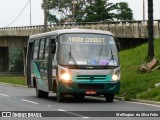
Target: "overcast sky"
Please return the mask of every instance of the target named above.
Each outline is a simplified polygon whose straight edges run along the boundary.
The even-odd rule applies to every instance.
[[[28,5],[20,15],[19,14],[23,9],[29,0],[0,0],[0,27],[4,27],[23,26],[29,26],[30,24],[30,4],[28,4]],[[31,18],[31,24],[34,25],[42,25],[44,20],[44,16],[43,11],[41,8],[42,0],[31,0],[31,4],[32,8],[31,13],[32,17]],[[134,18],[137,20],[142,20],[143,18],[143,0],[110,0],[110,2],[126,2],[128,3],[130,8],[132,9],[134,14]],[[160,19],[160,0],[153,0],[154,2],[154,19]],[[146,12],[145,17],[147,20],[147,0],[145,0]],[[18,18],[18,14],[20,16]]]

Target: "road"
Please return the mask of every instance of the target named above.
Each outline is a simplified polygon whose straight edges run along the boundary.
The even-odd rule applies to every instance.
[[[101,117],[98,112],[94,112],[89,115],[84,113],[83,111],[94,111],[119,111],[120,114],[122,110],[123,111],[160,111],[160,106],[141,103],[132,102],[120,101],[116,100],[115,99],[113,103],[106,103],[104,98],[92,97],[85,97],[84,101],[76,101],[70,96],[67,97],[64,103],[58,103],[56,100],[55,94],[51,93],[48,98],[37,98],[35,95],[35,89],[24,87],[17,87],[4,84],[0,84],[0,111],[59,111],[58,114],[61,114],[67,116],[67,115],[71,117],[55,117],[53,118],[59,120],[61,119],[70,120],[82,120],[87,119],[92,120],[99,120],[103,119],[106,120],[106,118],[112,119],[115,120],[125,120],[123,119],[135,120],[135,117],[129,117],[131,118],[123,117]],[[160,118],[158,117],[138,117],[138,120],[157,120]],[[46,120],[50,119],[54,120],[50,117],[48,117],[44,119]],[[97,117],[91,117],[93,116],[91,115],[96,116],[97,113]],[[81,111],[83,112],[75,112],[77,111]],[[14,119],[17,120],[17,118]],[[37,119],[40,120],[40,118]]]

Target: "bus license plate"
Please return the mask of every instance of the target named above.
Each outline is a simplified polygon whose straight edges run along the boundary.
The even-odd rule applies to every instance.
[[[94,90],[86,90],[86,94],[88,94],[92,95],[96,94],[96,91]]]

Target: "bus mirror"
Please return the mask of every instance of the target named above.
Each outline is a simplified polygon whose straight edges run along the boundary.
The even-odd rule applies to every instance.
[[[51,52],[53,55],[56,51],[56,44],[54,42],[51,47]]]
[[[121,51],[121,47],[120,42],[117,38],[116,40],[115,38],[116,44],[118,51]]]

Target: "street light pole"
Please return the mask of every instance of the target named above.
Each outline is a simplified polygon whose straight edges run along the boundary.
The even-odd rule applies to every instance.
[[[145,0],[143,0],[143,22],[145,19]]]
[[[76,6],[76,2],[77,4],[76,0],[74,0],[72,1],[73,5],[72,16],[72,22],[75,22],[75,14],[76,10],[75,12]]]
[[[32,18],[31,11],[31,0],[30,1],[30,27],[32,25],[31,20],[32,20],[31,16]]]
[[[44,32],[47,32],[47,23],[48,11],[48,0],[44,0]]]

